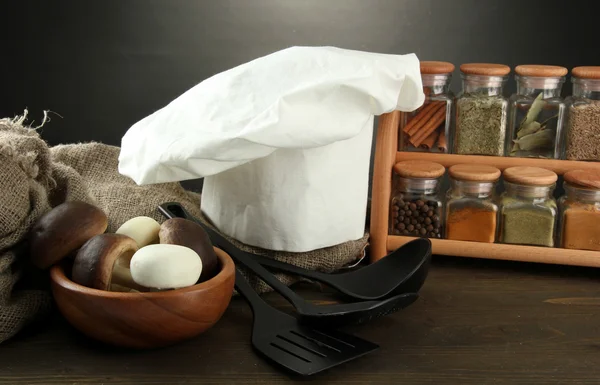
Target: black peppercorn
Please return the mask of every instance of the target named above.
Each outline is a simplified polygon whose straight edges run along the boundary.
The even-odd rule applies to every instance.
[[[427,231],[429,232],[433,231],[433,227],[434,228],[432,225],[428,225],[426,228]]]
[[[399,223],[397,227],[398,227],[399,230],[404,230],[406,227],[407,226],[403,223]]]
[[[409,210],[405,212],[405,213],[407,217],[410,217],[414,214]]]
[[[393,218],[397,218],[398,216],[398,212],[394,211],[392,214]]]
[[[418,231],[419,230],[422,228],[421,224],[416,224],[415,227]]]
[[[434,215],[432,218],[433,222],[439,222],[439,217],[438,215]]]
[[[420,207],[424,205],[425,204],[424,201],[420,200],[419,199],[416,203],[417,206]]]
[[[412,225],[408,225],[407,228],[408,231],[412,231],[414,230],[414,226]]]
[[[411,203],[410,206],[410,210],[415,211],[417,206],[416,205],[415,203]]]
[[[406,203],[402,200],[398,200],[396,203],[396,205],[400,208],[404,206],[405,204]]]
[[[429,210],[430,209],[429,206],[425,205],[421,208],[421,210],[422,212],[427,213]]]
[[[409,225],[410,225],[410,220],[409,218],[405,218],[403,222],[404,224]]]
[[[429,210],[426,214],[428,217],[432,217],[434,214],[433,210]]]
[[[422,235],[426,235],[427,231],[425,228],[421,228],[419,231],[420,234]]]
[[[400,216],[403,216],[407,213],[403,210],[400,210],[399,213]]]
[[[411,208],[409,208],[409,204],[405,204],[402,206],[403,210],[407,211]]]
[[[411,222],[412,225],[417,225],[417,223],[418,223],[416,219],[412,219]]]
[[[432,223],[431,218],[427,217],[424,219],[424,223],[427,225],[428,225]]]
[[[405,229],[406,230],[404,230],[401,232],[405,235],[408,235],[409,233],[409,231]]]

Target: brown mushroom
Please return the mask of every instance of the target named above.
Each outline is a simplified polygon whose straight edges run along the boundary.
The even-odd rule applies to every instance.
[[[198,224],[192,221],[182,218],[173,218],[164,222],[161,226],[159,234],[160,244],[173,244],[187,247],[195,251],[200,257],[202,261],[202,271],[199,282],[205,281],[211,278],[216,274],[218,266],[218,259],[214,251],[212,243],[206,231]]]
[[[108,219],[104,212],[93,205],[79,201],[69,201],[57,206],[39,218],[30,231],[30,256],[33,264],[39,268],[44,269],[48,268],[75,251],[91,238],[106,231],[108,224]]]
[[[124,291],[123,287],[140,291],[145,291],[145,288],[135,283],[132,278],[129,268],[129,264],[132,257],[138,249],[137,244],[135,240],[127,236],[119,234],[102,234],[94,237],[87,242],[81,247],[76,256],[73,264],[72,273],[72,277],[73,282],[92,288],[103,290],[110,290],[113,283],[116,291]]]

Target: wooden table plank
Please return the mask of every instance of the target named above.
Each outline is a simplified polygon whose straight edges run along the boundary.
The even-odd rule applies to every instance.
[[[399,383],[422,384],[565,384],[597,384],[600,373],[600,300],[596,269],[507,262],[437,257],[418,301],[405,311],[359,326],[345,329],[382,345],[379,351],[314,377],[312,382],[319,384],[384,384]],[[254,354],[249,344],[251,312],[243,300],[235,299],[222,320],[214,329],[196,339],[168,348],[152,351],[131,352],[105,347],[82,337],[57,316],[49,320],[43,329],[26,333],[0,346],[0,384],[193,384],[286,384],[296,382],[293,378],[280,372]],[[331,300],[330,293],[309,291],[303,288],[302,295],[313,300]],[[279,296],[270,293],[266,298],[284,309],[292,310]]]

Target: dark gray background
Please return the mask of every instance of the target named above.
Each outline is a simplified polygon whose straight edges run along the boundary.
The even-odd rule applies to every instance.
[[[292,45],[333,45],[345,48],[387,53],[415,53],[423,60],[444,60],[457,64],[472,61],[498,62],[514,66],[518,64],[556,64],[568,67],[600,64],[600,53],[595,42],[598,32],[594,1],[524,0],[305,0],[125,0],[47,1],[21,0],[4,2],[0,27],[3,51],[0,67],[2,90],[0,97],[0,116],[14,116],[28,107],[31,119],[42,120],[42,110],[50,110],[61,116],[51,115],[52,121],[43,128],[42,135],[52,144],[93,140],[118,145],[123,134],[133,123],[151,113],[205,78],[257,57]],[[452,88],[458,92],[460,82],[456,71]],[[514,85],[511,78],[506,93],[512,92]]]

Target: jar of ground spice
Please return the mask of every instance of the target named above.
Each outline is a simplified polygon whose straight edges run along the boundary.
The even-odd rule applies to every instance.
[[[496,184],[501,174],[500,170],[491,166],[471,164],[461,164],[450,167],[449,172],[451,185],[446,203],[445,238],[453,240],[481,242],[493,243],[496,239],[497,231],[497,219],[499,208],[495,195]]]
[[[454,154],[504,156],[507,119],[508,101],[503,95],[503,88],[510,70],[509,66],[498,64],[486,64],[473,63],[460,65],[463,87],[456,101],[456,124],[453,144]]]
[[[509,130],[507,141],[506,154],[514,157],[553,158],[561,158],[561,138],[563,122],[565,111],[565,104],[560,95],[568,69],[564,67],[544,65],[519,65],[515,69],[517,84],[517,91],[510,99]]]
[[[596,171],[590,171],[574,170],[564,174],[564,184],[565,194],[559,201],[560,220],[561,224],[560,239],[560,246],[564,248],[600,251],[600,173]]]
[[[565,158],[569,160],[594,161],[600,161],[600,66],[594,67],[577,67],[572,70],[572,79],[573,87],[572,96],[566,99],[567,113]]]
[[[391,201],[390,234],[420,237],[441,238],[443,234],[443,201],[439,191],[441,179],[445,172],[445,168],[440,164],[424,161],[406,161],[397,163],[394,167],[394,194]]]
[[[501,219],[499,239],[501,243],[553,247],[555,243],[557,208],[553,193],[557,179],[556,173],[542,168],[532,167],[510,167],[503,172],[505,189],[501,199],[500,217]]]
[[[426,98],[424,104],[414,112],[402,114],[400,125],[399,146],[400,151],[413,151],[443,153],[447,153],[452,129],[453,117],[454,95],[449,89],[452,73],[456,67],[452,64],[447,62],[431,61],[421,61],[420,66],[423,88]]]

